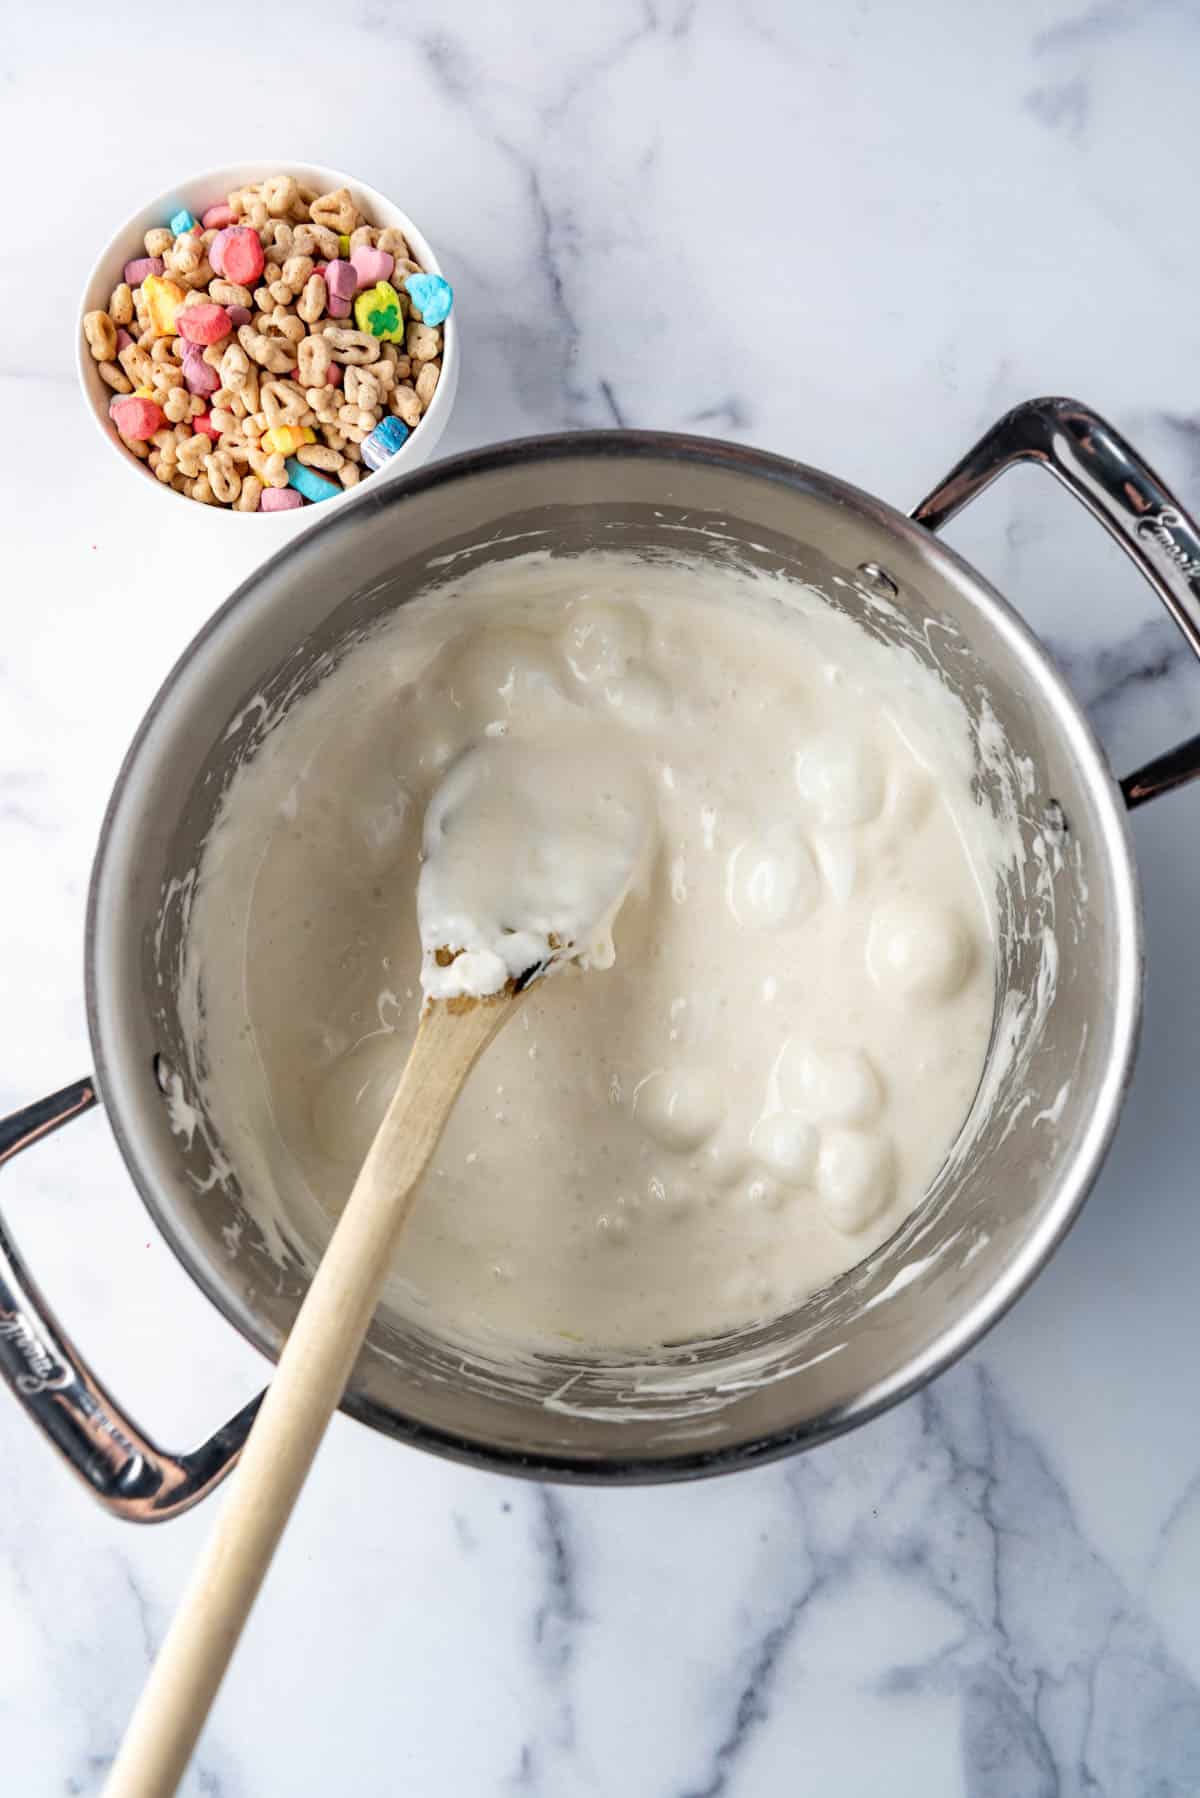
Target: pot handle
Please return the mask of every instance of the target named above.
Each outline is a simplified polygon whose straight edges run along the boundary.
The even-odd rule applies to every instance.
[[[1131,558],[1165,604],[1195,654],[1200,658],[1200,529],[1151,468],[1113,427],[1075,399],[1046,397],[1020,404],[993,426],[910,515],[916,522],[936,532],[1009,466],[1031,461],[1048,469],[1099,521]],[[1151,761],[1119,782],[1127,805],[1133,808],[1200,775],[1200,734]]]
[[[206,1442],[179,1456],[158,1448],[122,1410],[63,1333],[0,1220],[0,1376],[74,1472],[110,1512],[136,1522],[156,1522],[178,1515],[209,1493],[234,1466],[261,1400],[255,1398]],[[98,1097],[93,1080],[82,1080],[0,1121],[0,1168],[23,1150],[95,1106]]]

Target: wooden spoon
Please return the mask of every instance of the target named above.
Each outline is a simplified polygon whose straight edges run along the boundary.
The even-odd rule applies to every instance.
[[[339,1403],[370,1323],[419,1183],[469,1071],[512,1014],[529,982],[511,983],[487,999],[447,999],[427,1004],[403,1075],[304,1300],[231,1480],[219,1521],[166,1636],[109,1775],[105,1798],[168,1798],[177,1787],[332,1414]]]

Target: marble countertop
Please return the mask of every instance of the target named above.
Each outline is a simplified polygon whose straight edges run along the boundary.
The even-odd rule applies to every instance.
[[[784,451],[911,505],[1007,405],[1040,392],[1071,392],[1112,418],[1195,506],[1200,500],[1194,113],[1200,20],[1190,4],[788,5],[782,0],[643,0],[597,9],[356,0],[349,8],[208,5],[202,40],[178,11],[138,22],[49,0],[9,21],[0,132],[29,204],[3,243],[6,616],[0,658],[0,1112],[14,1108],[88,1068],[80,954],[88,866],[104,803],[132,729],[168,666],[258,552],[147,496],[95,440],[72,374],[75,293],[114,220],[194,164],[292,152],[358,171],[425,223],[458,287],[466,368],[444,452],[527,432],[614,422],[710,432]],[[1200,1116],[1200,788],[1150,806],[1134,822],[1148,918],[1148,1008],[1139,1070],[1104,1177],[1056,1260],[1001,1326],[936,1386],[849,1438],[790,1462],[706,1484],[611,1493],[540,1488],[451,1466],[336,1419],[183,1789],[192,1798],[533,1794],[540,1798],[868,1798],[1171,1798],[1200,1791],[1200,1445],[1197,1417]],[[23,1798],[95,1794],[213,1511],[143,1532],[105,1517],[5,1397],[0,1404],[0,1785]],[[131,1409],[163,1440],[197,1439],[257,1388],[264,1364],[211,1310],[152,1229],[98,1112],[16,1163],[0,1182],[5,1218],[71,1330]],[[1200,673],[1134,571],[1069,499],[1033,472],[1009,476],[949,532],[1051,644],[1120,770],[1200,727]],[[185,97],[212,67],[226,78],[205,101]]]

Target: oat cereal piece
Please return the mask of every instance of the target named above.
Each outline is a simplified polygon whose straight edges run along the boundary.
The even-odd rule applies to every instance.
[[[344,465],[345,457],[340,451],[323,444],[304,444],[297,449],[296,458],[304,465],[329,473],[336,472]]]
[[[229,343],[224,349],[218,364],[223,387],[233,393],[238,393],[245,385],[250,369],[250,360],[240,343]],[[222,346],[213,345],[214,349]]]
[[[166,270],[174,277],[179,278],[191,274],[204,258],[204,247],[190,232],[174,238],[173,244],[162,254]]]
[[[310,206],[310,215],[313,221],[341,235],[347,234],[355,230],[361,221],[353,200],[347,188],[341,188],[317,198]]]
[[[119,394],[128,394],[133,392],[133,385],[119,364],[109,361],[99,363],[98,370],[101,377],[109,387]]]
[[[261,383],[262,409],[270,427],[300,425],[308,408],[307,397],[302,387],[292,380],[282,379],[272,379]]]
[[[441,333],[439,329],[413,321],[408,326],[405,338],[405,348],[408,355],[414,362],[421,363],[433,360],[441,354]]]
[[[298,185],[294,178],[288,175],[279,174],[268,178],[262,185],[262,196],[268,212],[275,219],[286,219],[300,197]]]
[[[335,386],[327,385],[323,387],[314,387],[306,390],[306,398],[315,417],[321,425],[333,425],[336,421],[339,391]]]
[[[205,456],[211,452],[212,442],[208,435],[198,430],[182,443],[177,445],[176,457],[180,472],[190,479],[195,479],[201,470]]]
[[[140,344],[129,344],[118,352],[117,360],[135,387],[149,384],[153,368],[150,352]]]
[[[308,255],[298,255],[293,253],[288,256],[282,266],[281,279],[291,291],[293,296],[299,295],[313,272],[313,258]]]
[[[326,309],[327,301],[327,291],[324,278],[319,272],[314,272],[308,277],[298,301],[296,309],[299,317],[306,323],[310,325],[317,323]]]
[[[295,366],[295,357],[291,345],[285,338],[269,336],[249,325],[243,325],[237,332],[238,342],[249,358],[272,373],[290,373]]]
[[[307,335],[305,323],[300,319],[285,309],[277,306],[268,324],[263,327],[284,336],[295,348]]]
[[[339,250],[338,233],[330,228],[313,223],[297,225],[293,238],[293,253],[318,256],[327,262],[337,258]]]
[[[420,422],[424,409],[422,403],[413,386],[407,383],[400,383],[389,398],[389,410],[412,429]]]
[[[344,379],[344,391],[347,402],[358,408],[378,408],[382,402],[383,392],[382,384],[374,369],[348,365]]]
[[[117,354],[117,327],[106,311],[95,310],[86,314],[83,321],[84,335],[93,359],[98,362],[111,362]]]
[[[108,313],[115,326],[122,328],[128,326],[133,321],[134,313],[131,287],[123,280],[114,288],[109,302]]]
[[[326,325],[323,333],[329,345],[333,360],[344,365],[366,365],[378,360],[381,349],[380,340],[372,334],[335,325]]]
[[[239,497],[241,489],[241,478],[228,452],[218,450],[205,458],[204,466],[215,498],[222,504],[230,505]]]
[[[423,364],[418,372],[415,383],[415,391],[424,408],[427,409],[434,395],[440,374],[440,361],[431,361]]]
[[[216,276],[209,285],[209,297],[217,303],[229,308],[235,307],[250,308],[252,304],[252,293],[250,289],[238,283]]]

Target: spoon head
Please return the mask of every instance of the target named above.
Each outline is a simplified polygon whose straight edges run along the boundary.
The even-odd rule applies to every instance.
[[[574,726],[540,733],[536,740],[498,737],[472,748],[455,762],[434,794],[426,813],[418,907],[423,956],[422,983],[429,997],[492,993],[511,981],[521,986],[570,961],[586,966],[612,965],[612,927],[621,904],[647,863],[653,831],[653,799],[646,775],[626,749],[597,728]]]

